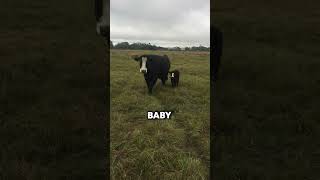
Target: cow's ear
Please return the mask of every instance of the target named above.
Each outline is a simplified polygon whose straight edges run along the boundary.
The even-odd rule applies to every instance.
[[[138,55],[134,55],[130,57],[136,61],[139,61],[139,56]]]

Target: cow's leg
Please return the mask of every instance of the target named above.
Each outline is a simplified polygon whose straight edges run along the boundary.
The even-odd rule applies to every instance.
[[[152,80],[147,80],[146,78],[146,81],[148,89],[148,93],[151,94],[152,92],[152,87],[154,86],[152,86],[150,81]]]
[[[161,74],[159,78],[161,79],[163,85],[165,85],[166,81],[168,80],[168,76],[169,72],[168,72]]]
[[[145,75],[145,79],[148,89],[149,93],[153,92],[152,91],[152,86],[150,89],[151,84],[150,86],[150,81],[151,81],[150,77],[146,77]]]
[[[148,94],[152,94],[152,87],[148,87]]]
[[[146,80],[148,88],[148,93],[151,94],[152,94],[152,91],[153,87],[155,84],[157,80],[157,78],[156,77],[152,77],[147,79]]]
[[[152,93],[152,89],[156,83],[157,79],[156,76],[155,79],[154,77],[150,83],[150,86],[149,93]]]
[[[162,84],[165,85],[167,78],[163,77],[162,79],[161,77]]]

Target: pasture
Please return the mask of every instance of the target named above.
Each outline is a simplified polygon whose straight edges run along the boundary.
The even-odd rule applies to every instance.
[[[118,50],[111,50],[110,57],[110,85],[111,111],[110,127],[111,149],[111,175],[112,179],[207,179],[209,172],[209,159],[210,155],[209,150],[210,110],[210,80],[209,76],[210,70],[209,63],[210,57],[208,52],[148,51]],[[170,78],[167,82],[163,87],[159,79],[154,87],[152,95],[148,95],[147,87],[143,76],[139,71],[139,64],[129,57],[133,54],[164,54],[168,55],[171,61],[171,70],[178,69],[181,73],[179,88],[171,88]],[[147,111],[173,111],[173,117],[169,120],[147,120]]]

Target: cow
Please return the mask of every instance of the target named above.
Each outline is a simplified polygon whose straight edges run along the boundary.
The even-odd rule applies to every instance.
[[[179,83],[179,79],[180,73],[178,70],[172,70],[174,71],[170,71],[169,74],[171,81],[172,87],[177,87]]]
[[[168,79],[168,75],[170,67],[170,61],[167,55],[162,56],[158,55],[143,55],[139,56],[135,55],[136,56],[132,56],[132,58],[140,63],[140,70],[139,68],[140,73],[143,73],[148,89],[148,93],[152,95],[152,89],[153,87],[156,83],[157,79],[161,80],[163,85],[165,85],[165,83]]]
[[[223,42],[223,35],[221,31],[217,28],[215,26],[211,26],[212,37],[213,51],[213,59],[211,75],[213,81],[216,81],[218,77],[219,67],[220,69],[221,63],[222,50]]]

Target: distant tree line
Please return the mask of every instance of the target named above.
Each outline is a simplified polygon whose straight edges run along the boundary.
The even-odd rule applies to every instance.
[[[183,48],[177,47],[167,48],[149,44],[151,43],[134,43],[130,44],[127,42],[121,42],[114,45],[112,41],[110,41],[110,48],[113,49],[120,49],[137,50],[161,50],[178,51],[184,50],[187,51],[210,51],[210,47],[199,46],[197,47],[195,46],[191,47],[187,47]]]

